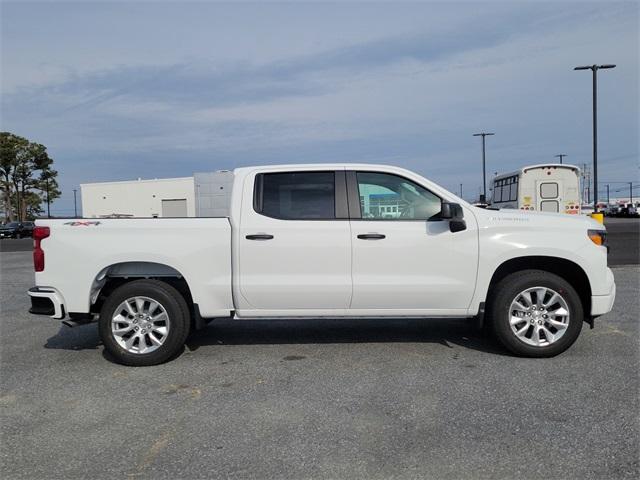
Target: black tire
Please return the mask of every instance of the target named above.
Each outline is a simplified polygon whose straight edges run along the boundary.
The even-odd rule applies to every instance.
[[[156,280],[137,280],[125,284],[119,287],[111,293],[104,303],[100,313],[99,324],[99,334],[105,348],[118,363],[130,366],[148,366],[160,364],[172,358],[182,350],[190,329],[190,311],[182,295],[174,288],[166,283]],[[122,302],[133,297],[147,297],[156,301],[163,306],[170,320],[170,326],[164,343],[155,350],[149,353],[131,353],[117,343],[111,328],[111,321],[116,309]]]
[[[492,333],[501,344],[509,351],[519,356],[530,357],[553,357],[565,351],[575,342],[581,331],[584,318],[583,306],[580,298],[576,291],[565,279],[549,272],[538,270],[525,270],[510,274],[493,287],[489,297],[487,316]],[[521,340],[512,330],[510,325],[511,303],[519,293],[534,287],[545,287],[551,289],[560,294],[567,304],[570,316],[566,332],[556,342],[543,346],[530,345]]]

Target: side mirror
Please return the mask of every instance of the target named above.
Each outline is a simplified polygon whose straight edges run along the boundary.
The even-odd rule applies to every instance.
[[[466,229],[466,223],[463,218],[463,211],[461,206],[457,203],[443,202],[441,208],[441,218],[445,220],[449,220],[450,231],[454,233]]]

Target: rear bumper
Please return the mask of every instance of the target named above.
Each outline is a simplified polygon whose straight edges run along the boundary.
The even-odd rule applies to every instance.
[[[607,284],[609,287],[609,293],[605,295],[593,295],[591,298],[591,316],[593,317],[605,314],[612,310],[616,294],[616,285],[614,279],[613,274],[609,268],[607,268]]]
[[[46,315],[56,319],[63,319],[66,313],[62,296],[55,288],[49,287],[33,287],[27,291],[31,299],[31,307],[28,311],[33,314]]]

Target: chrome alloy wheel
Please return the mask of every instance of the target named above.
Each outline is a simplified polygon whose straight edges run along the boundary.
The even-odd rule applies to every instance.
[[[569,325],[570,315],[568,304],[561,294],[549,288],[539,286],[526,289],[518,294],[512,302],[508,313],[511,330],[519,340],[529,345],[540,347],[548,346],[558,341],[566,332]]]
[[[130,353],[139,354],[146,354],[152,352],[163,345],[168,336],[170,325],[170,319],[165,309],[159,302],[147,297],[136,296],[123,301],[115,310],[111,322],[111,331],[118,345]]]

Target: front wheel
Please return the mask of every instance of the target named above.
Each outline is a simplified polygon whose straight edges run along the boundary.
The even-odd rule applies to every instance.
[[[177,354],[183,346],[189,332],[190,320],[189,310],[182,295],[170,285],[156,280],[137,280],[125,284],[116,289],[106,300],[101,310],[99,322],[99,333],[105,347],[118,363],[133,366],[148,366],[162,363]]]
[[[537,270],[525,270],[508,275],[494,287],[488,303],[491,328],[494,334],[503,346],[513,353],[521,356],[534,357],[550,357],[560,354],[571,346],[579,336],[584,318],[583,307],[579,296],[575,290],[565,279],[549,272]]]

